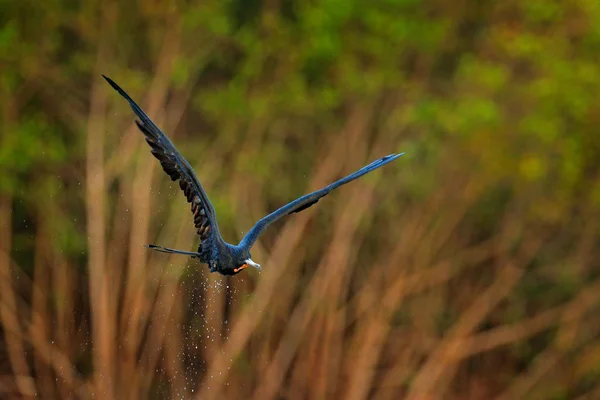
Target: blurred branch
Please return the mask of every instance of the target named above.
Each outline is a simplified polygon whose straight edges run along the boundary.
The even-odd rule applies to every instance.
[[[109,281],[106,260],[106,246],[105,201],[106,191],[104,169],[104,116],[106,112],[107,94],[102,85],[101,74],[108,50],[106,41],[102,37],[99,41],[91,91],[91,103],[87,127],[86,176],[86,194],[89,265],[90,302],[92,313],[92,325],[94,346],[95,386],[102,396],[111,400],[115,394],[114,379],[116,373],[115,368],[114,337],[115,333],[114,306],[111,302],[110,290],[108,286]]]
[[[155,158],[148,156],[142,159],[141,163],[136,170],[134,178],[130,188],[132,205],[131,214],[132,222],[129,239],[129,263],[125,283],[124,302],[121,312],[121,324],[124,329],[123,338],[127,371],[132,377],[128,397],[139,397],[139,389],[137,385],[140,377],[133,378],[136,374],[137,359],[148,313],[146,309],[146,286],[144,276],[146,249],[140,245],[147,243],[151,202],[150,191],[155,169]],[[163,109],[169,85],[173,60],[177,55],[178,51],[179,35],[178,24],[175,20],[165,36],[155,75],[149,90],[148,100],[149,104],[148,111],[150,115],[156,114],[159,109]],[[162,118],[154,120],[159,124]],[[137,132],[140,140],[142,135]]]
[[[0,241],[0,316],[4,333],[4,339],[6,343],[11,366],[15,375],[20,378],[15,380],[21,396],[34,396],[36,392],[35,383],[31,376],[25,350],[22,339],[24,337],[23,328],[17,314],[18,309],[14,289],[13,291],[10,261],[11,243],[12,234],[11,230],[12,212],[11,198],[6,195],[0,194],[0,237],[3,237]]]
[[[436,391],[439,381],[449,370],[448,364],[456,362],[456,352],[457,340],[471,332],[480,324],[487,315],[511,290],[521,277],[524,271],[512,265],[505,266],[495,281],[463,314],[451,330],[437,347],[416,376],[407,398],[412,399],[427,398]]]

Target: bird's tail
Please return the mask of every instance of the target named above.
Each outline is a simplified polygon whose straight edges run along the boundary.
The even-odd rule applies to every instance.
[[[160,252],[171,254],[176,254],[187,255],[193,257],[198,257],[199,253],[172,249],[160,246],[150,244],[148,245],[143,245],[146,247],[153,250]]]

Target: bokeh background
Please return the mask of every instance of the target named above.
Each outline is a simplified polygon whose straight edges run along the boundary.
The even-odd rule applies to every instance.
[[[0,394],[1,398],[192,399],[600,399],[600,230],[600,3],[596,0],[254,0],[154,1],[0,0]],[[126,102],[100,78],[104,73],[124,87],[169,135],[192,164],[215,205],[224,239],[235,242],[263,215],[302,194],[321,187],[388,153],[406,151],[405,157],[331,194],[316,206],[285,219],[266,231],[251,253],[264,272],[247,270],[235,277],[220,277],[186,258],[149,252],[141,244],[152,243],[192,250],[197,243],[188,205],[150,154]]]

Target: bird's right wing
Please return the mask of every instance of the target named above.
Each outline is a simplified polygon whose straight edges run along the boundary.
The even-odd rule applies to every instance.
[[[179,185],[186,197],[188,203],[191,203],[191,210],[194,216],[194,224],[202,243],[213,235],[217,235],[218,239],[222,240],[219,233],[214,209],[193,170],[189,164],[168,138],[155,124],[148,116],[131,98],[125,91],[109,78],[103,75],[104,79],[122,96],[129,102],[131,108],[139,119],[135,123],[145,136],[146,142],[151,146],[151,152],[160,162],[163,169],[173,181],[179,180]]]
[[[405,153],[391,154],[375,161],[355,172],[321,189],[309,194],[305,195],[282,207],[258,221],[246,234],[240,243],[240,246],[248,249],[252,246],[264,229],[277,220],[287,215],[298,212],[310,207],[315,204],[322,198],[338,187],[354,180],[396,159]]]

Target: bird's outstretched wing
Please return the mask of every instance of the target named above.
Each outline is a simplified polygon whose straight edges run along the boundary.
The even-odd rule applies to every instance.
[[[282,207],[261,219],[249,230],[240,243],[240,246],[248,249],[252,246],[264,229],[277,220],[287,215],[305,210],[318,202],[322,198],[338,187],[354,180],[396,159],[405,153],[391,154],[375,161],[355,172],[321,189],[309,194],[305,195]]]
[[[219,233],[214,209],[193,170],[189,164],[168,138],[154,123],[148,116],[131,98],[125,91],[109,78],[103,75],[104,79],[122,96],[129,102],[131,108],[139,119],[135,121],[151,148],[151,152],[160,162],[163,169],[173,181],[179,180],[179,185],[191,206],[191,210],[194,216],[194,224],[202,243],[215,234],[222,241]]]

